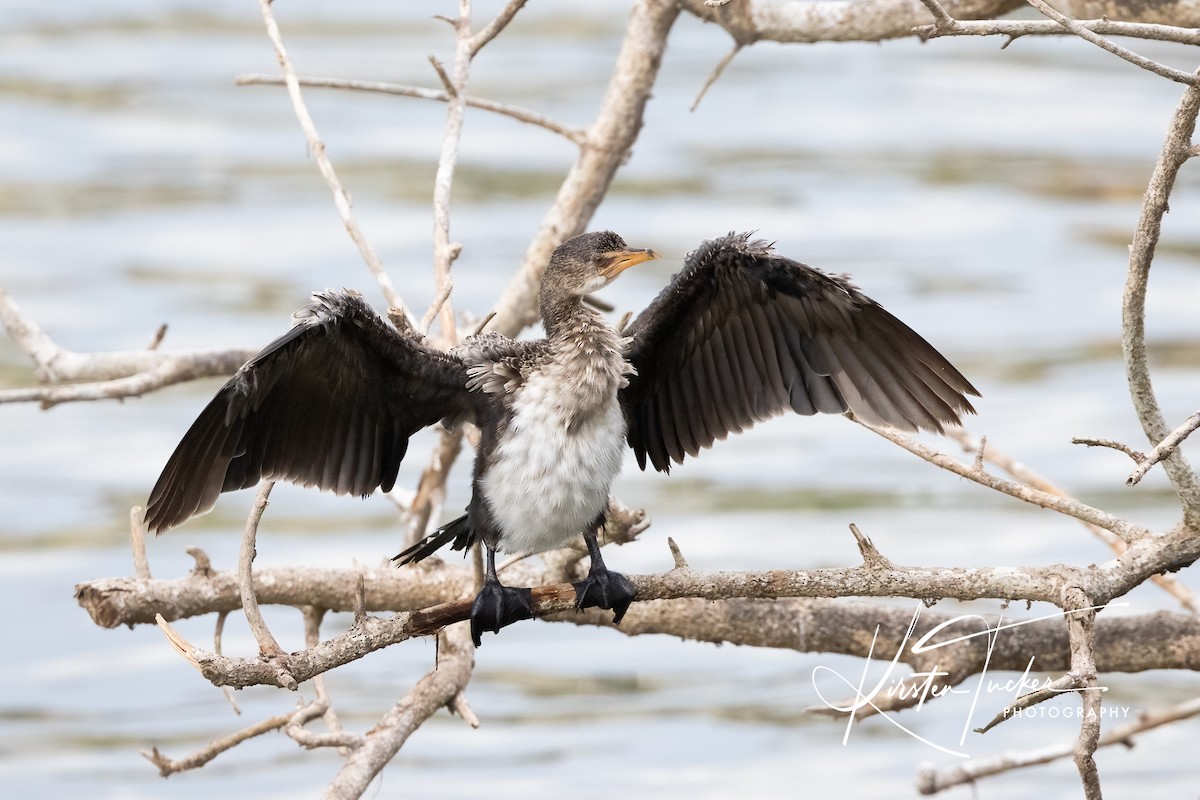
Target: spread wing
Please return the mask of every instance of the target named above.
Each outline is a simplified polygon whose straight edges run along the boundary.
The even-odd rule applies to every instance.
[[[423,345],[416,337],[399,333],[378,316],[357,293],[328,291],[313,295],[313,303],[294,314],[294,326],[239,369],[200,414],[173,453],[153,489],[147,505],[146,521],[149,528],[159,533],[213,507],[219,493],[253,486],[262,478],[276,478],[344,493],[367,495],[379,487],[391,490],[411,434],[442,419],[469,413],[466,367],[456,358]]]
[[[765,242],[749,240],[749,234],[731,234],[702,244],[650,306],[625,329],[627,358],[637,371],[621,394],[630,444],[644,470],[647,458],[659,472],[719,440],[789,408],[800,414],[852,412],[864,421],[909,430],[920,428],[941,431],[943,424],[959,424],[959,414],[974,412],[965,395],[979,393],[933,346],[842,277],[832,276],[777,255]]]

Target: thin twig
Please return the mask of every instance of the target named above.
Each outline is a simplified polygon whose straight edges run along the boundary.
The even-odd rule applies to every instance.
[[[1126,484],[1132,486],[1137,484],[1155,464],[1159,463],[1173,454],[1178,446],[1192,433],[1200,427],[1200,410],[1189,416],[1184,422],[1169,434],[1147,454],[1141,458],[1139,465],[1126,480]]]
[[[337,747],[344,756],[363,744],[362,737],[344,732],[327,693],[323,675],[314,677],[313,682],[315,697],[313,701],[303,705],[294,712],[285,728],[286,735],[308,750],[323,747]],[[320,642],[320,624],[327,610],[307,604],[301,609],[304,622],[306,647],[314,647]],[[327,734],[316,734],[304,727],[317,718],[324,718],[329,730]]]
[[[1191,86],[1196,85],[1196,76],[1156,62],[1114,43],[1054,9],[1042,0],[1025,0],[1041,13],[1081,38],[1141,68],[1180,83]]]
[[[223,643],[222,645],[224,627],[229,614],[228,611],[223,610],[218,613],[214,628],[213,642],[214,652],[219,655],[223,654]],[[242,712],[238,703],[237,703],[234,690],[230,687],[222,687],[223,693],[235,713],[240,716]]]
[[[1050,20],[975,20],[969,21],[953,19],[947,14],[944,19],[940,19],[933,24],[913,27],[913,33],[924,40],[948,36],[1007,36],[1010,41],[1027,36],[1057,36],[1074,35],[1073,31],[1066,30],[1060,23]],[[1118,21],[1106,19],[1075,20],[1079,26],[1097,34],[1112,36],[1119,36],[1200,46],[1200,29],[1159,24]],[[932,12],[935,7],[945,13],[944,7],[932,0],[921,0]]]
[[[946,454],[929,447],[895,430],[870,425],[855,418],[858,423],[925,460],[953,473],[1031,504],[1050,509],[1095,525],[1112,532],[1127,542],[1150,535],[1150,531],[1115,515],[1087,505],[1071,498],[1053,494],[1007,480],[983,471],[977,471],[970,466]]]
[[[335,170],[325,151],[325,146],[305,105],[297,78],[283,42],[282,37],[272,11],[270,0],[258,0],[267,33],[274,47],[294,111],[307,140],[310,152],[333,195],[335,205],[346,229],[378,283],[389,306],[407,311],[407,307],[401,299],[374,250],[366,239],[353,215],[349,196],[338,178]]]
[[[630,11],[621,47],[598,114],[586,133],[586,141],[528,247],[521,265],[504,290],[496,306],[490,329],[512,336],[538,320],[537,298],[542,271],[555,247],[568,238],[583,231],[605,194],[614,175],[627,159],[639,132],[665,50],[669,32],[680,13],[679,0],[637,0]]]
[[[251,511],[245,526],[239,555],[238,578],[243,609],[247,620],[258,644],[261,657],[273,658],[284,653],[267,626],[259,609],[252,578],[252,563],[255,557],[255,543],[258,525],[262,515],[267,505],[270,492],[275,482],[267,480],[261,484]]]
[[[430,453],[430,460],[420,477],[415,495],[408,509],[408,525],[406,546],[413,544],[428,534],[437,520],[446,496],[446,481],[461,449],[464,436],[464,426],[460,425],[440,431],[437,444]]]
[[[451,96],[445,91],[384,82],[318,77],[297,77],[300,86],[360,91],[409,97],[444,102],[448,102]],[[467,106],[496,113],[522,122],[540,127],[564,137],[581,147],[586,141],[586,134],[583,130],[564,125],[533,111],[464,94],[463,99]],[[250,74],[237,77],[237,85],[284,85],[285,81],[281,76]]]
[[[1069,494],[1043,475],[986,442],[986,437],[976,438],[965,429],[955,428],[946,431],[945,435],[958,441],[966,452],[976,452],[976,470],[983,469],[979,463],[980,458],[1003,469],[1018,480],[1036,489],[1070,499]],[[1162,573],[1151,576],[1151,580],[1161,588],[1173,596],[1189,611],[1196,613],[1198,609],[1194,592],[1169,574]],[[1119,556],[1127,550],[1128,545],[1119,537],[1107,530],[1084,520],[1079,520],[1091,533],[1104,542]],[[1084,443],[1084,440],[1074,439],[1075,443]]]
[[[949,14],[943,6],[936,0],[921,0],[922,4],[928,9],[935,19],[935,23],[934,27],[940,29],[948,29],[953,27],[956,22]]]
[[[203,766],[220,754],[249,739],[284,727],[291,718],[292,714],[280,714],[264,720],[223,738],[215,740],[205,747],[193,754],[182,759],[172,759],[162,754],[157,747],[152,747],[150,751],[141,751],[142,755],[157,766],[162,777]]]
[[[135,573],[139,578],[148,579],[152,577],[148,561],[145,545],[144,508],[138,506],[133,506],[130,512],[131,544]]]
[[[527,0],[509,0],[504,9],[489,23],[467,41],[468,57],[473,58],[482,48],[496,37],[512,20],[516,14],[526,5]]]
[[[724,56],[717,63],[701,88],[689,109],[690,111],[695,112],[707,92],[721,76],[726,68],[741,50],[744,45],[738,41],[731,50]]]
[[[1065,592],[1064,607],[1073,613],[1067,613],[1068,634],[1071,650],[1071,672],[1079,682],[1082,706],[1080,731],[1073,753],[1087,800],[1103,800],[1098,770],[1094,758],[1100,737],[1103,687],[1098,686],[1096,665],[1094,627],[1096,612],[1083,592],[1075,587]]]
[[[325,798],[359,797],[407,740],[429,717],[461,695],[470,679],[474,664],[474,650],[468,626],[461,624],[447,629],[439,637],[438,651],[439,655],[436,667],[420,679],[408,694],[397,703],[363,738],[363,744],[352,752],[324,794]]]
[[[1090,438],[1078,437],[1073,437],[1071,441],[1074,444],[1084,445],[1088,447],[1099,447],[1113,449],[1123,453],[1130,457],[1136,463],[1140,463],[1145,460],[1146,456],[1144,453],[1135,450],[1123,443],[1114,440]]]
[[[63,402],[114,399],[141,395],[158,388],[197,378],[231,374],[254,354],[254,350],[194,350],[167,352],[151,349],[86,353],[75,353],[60,346],[27,314],[0,285],[0,321],[14,342],[28,354],[35,365],[38,379],[51,385],[0,391],[0,403],[39,402],[44,409]]]
[[[1145,303],[1149,272],[1174,183],[1179,170],[1189,157],[1200,106],[1200,87],[1193,85],[1186,89],[1173,116],[1160,154],[1146,190],[1138,223],[1130,248],[1129,263],[1122,304],[1122,347],[1132,403],[1148,441],[1157,444],[1167,438],[1170,432],[1152,387],[1145,338]],[[1181,502],[1185,522],[1194,528],[1200,527],[1200,484],[1194,471],[1177,450],[1163,459],[1163,466]]]
[[[918,773],[917,788],[921,794],[933,794],[956,786],[975,783],[979,779],[1030,766],[1044,764],[1074,755],[1076,743],[1071,741],[1023,752],[1007,752],[992,758],[972,760],[941,773],[932,767],[925,767]],[[1130,745],[1134,736],[1149,730],[1200,715],[1200,698],[1194,698],[1176,706],[1141,713],[1137,721],[1111,729],[1100,737],[1097,748],[1118,744]]]
[[[152,338],[152,340],[147,347],[148,350],[154,350],[158,349],[164,339],[168,329],[167,323],[162,323],[156,330]]]

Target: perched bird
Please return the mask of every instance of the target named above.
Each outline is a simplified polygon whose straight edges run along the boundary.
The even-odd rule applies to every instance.
[[[487,550],[486,580],[472,607],[472,638],[533,615],[530,589],[502,586],[495,572],[496,551],[539,552],[558,547],[582,532],[590,555],[590,573],[575,586],[578,606],[612,609],[618,623],[635,595],[631,581],[605,567],[596,538],[628,444],[640,465],[664,472],[728,435],[789,409],[801,414],[852,412],[862,420],[905,430],[940,430],[973,410],[965,395],[979,393],[937,350],[848,281],[776,255],[769,244],[735,233],[701,244],[653,302],[619,334],[583,299],[607,285],[627,268],[659,256],[654,250],[631,248],[612,231],[577,235],[557,248],[544,271],[538,300],[546,338],[517,341],[492,332],[474,336],[447,353],[424,344],[419,334],[389,326],[356,292],[325,291],[294,315],[293,327],[243,366],[203,410],[169,460],[149,498],[145,521],[158,533],[211,508],[220,492],[245,488],[270,477],[360,496],[392,488],[411,435],[425,426],[472,421],[481,432],[467,512],[395,557],[401,564],[421,560],[448,543],[458,551],[480,540]]]

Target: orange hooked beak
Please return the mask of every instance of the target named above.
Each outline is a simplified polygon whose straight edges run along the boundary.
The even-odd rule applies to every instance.
[[[652,249],[630,248],[626,249],[613,251],[603,254],[604,264],[599,273],[606,279],[611,280],[630,267],[643,262],[660,258],[660,254]]]

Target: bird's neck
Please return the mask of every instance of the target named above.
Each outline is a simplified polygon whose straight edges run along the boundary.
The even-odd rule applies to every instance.
[[[581,298],[575,296],[553,295],[548,296],[544,294],[541,299],[541,314],[551,348],[563,362],[574,362],[581,374],[603,376],[605,385],[611,382],[614,388],[624,382],[627,366],[621,350],[621,339],[599,312],[584,305]]]
[[[563,293],[543,291],[539,298],[539,309],[547,336],[552,342],[581,333],[588,334],[608,329],[602,316],[596,311],[584,305],[580,297]]]

